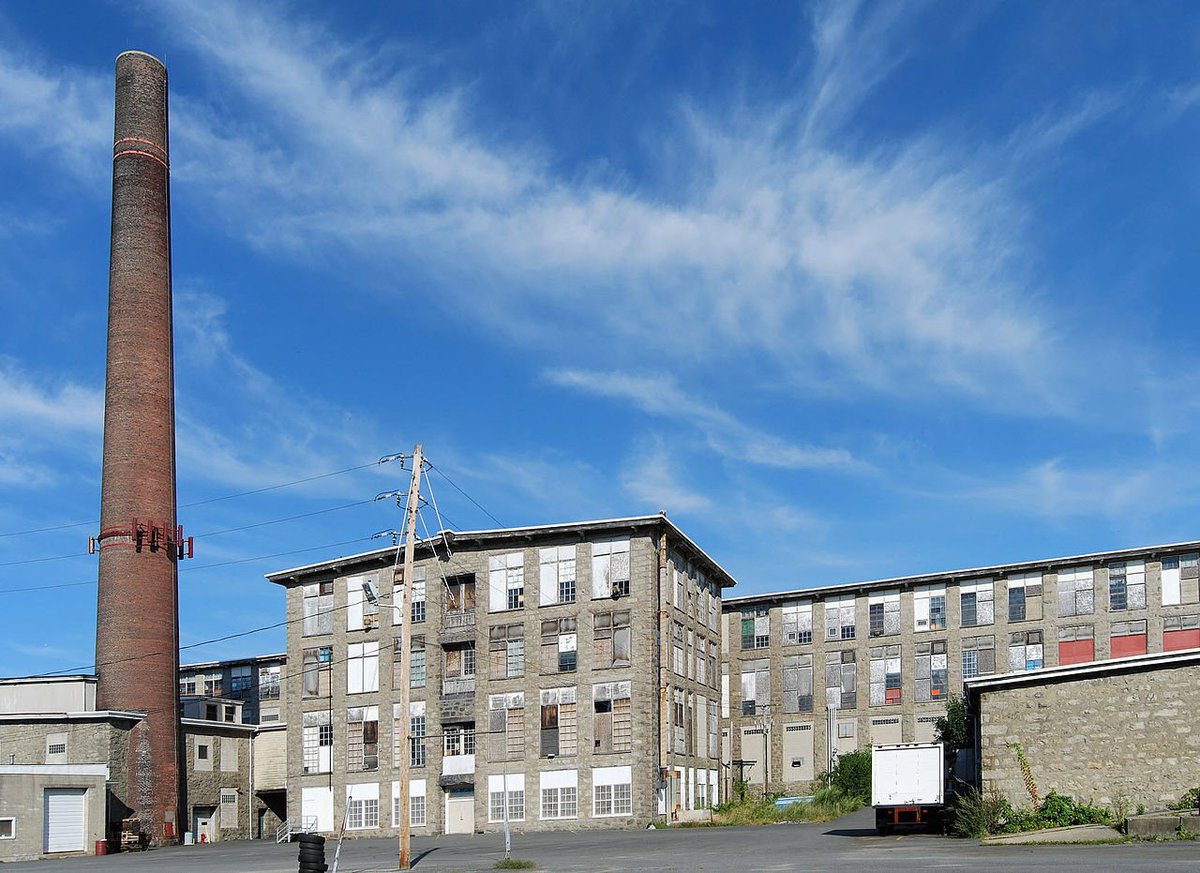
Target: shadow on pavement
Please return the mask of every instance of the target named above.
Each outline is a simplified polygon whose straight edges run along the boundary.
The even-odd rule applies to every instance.
[[[410,866],[415,867],[419,865],[426,857],[436,851],[440,847],[434,846],[424,851],[413,857]]]
[[[877,837],[879,832],[873,827],[869,828],[840,828],[829,830],[824,832],[825,835],[849,837],[869,837],[867,836]]]

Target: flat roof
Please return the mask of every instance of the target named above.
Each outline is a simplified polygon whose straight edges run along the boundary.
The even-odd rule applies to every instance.
[[[109,765],[102,763],[75,763],[73,764],[0,764],[0,776],[9,775],[49,775],[90,776],[101,777],[107,780],[110,774]]]
[[[257,731],[259,726],[255,724],[244,723],[240,722],[225,722],[212,720],[188,718],[181,718],[181,725],[186,727],[203,728],[206,732],[215,730],[230,729],[239,731],[252,732]]]
[[[84,721],[93,720],[119,719],[124,720],[143,720],[147,713],[138,711],[100,710],[93,711],[63,712],[0,713],[0,722]]]
[[[1188,541],[1178,543],[1146,546],[1068,556],[1041,559],[954,570],[804,588],[797,588],[760,594],[751,594],[723,599],[723,607],[758,602],[794,599],[798,596],[813,597],[859,590],[871,590],[908,585],[955,581],[990,576],[997,576],[1043,568],[1065,567],[1085,563],[1104,563],[1145,556],[1150,557],[1188,551],[1200,551],[1200,541]]]
[[[196,662],[180,665],[180,671],[205,669],[246,664],[262,664],[277,661],[286,662],[286,653],[273,653],[275,654],[257,655],[212,661]]]
[[[97,677],[93,674],[76,674],[72,675],[53,675],[14,677],[0,678],[0,685],[13,684],[44,684],[77,682],[81,681],[95,683]]]
[[[1152,653],[1023,672],[983,677],[966,680],[965,691],[967,695],[976,695],[1011,688],[1032,686],[1133,672],[1173,668],[1200,664],[1200,648],[1181,651]]]
[[[554,534],[643,528],[664,525],[694,553],[723,579],[721,588],[732,587],[737,584],[735,579],[664,514],[515,527],[462,531],[442,530],[433,535],[416,541],[415,548],[433,552],[438,543],[449,542],[452,547],[455,542],[482,543],[519,537],[550,536]],[[345,567],[374,560],[391,559],[396,553],[396,545],[269,573],[264,577],[270,582],[283,585],[297,581],[303,576],[329,572],[337,572]]]

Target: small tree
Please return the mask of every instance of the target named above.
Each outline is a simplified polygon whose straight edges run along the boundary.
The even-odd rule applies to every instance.
[[[871,794],[872,754],[871,749],[861,749],[854,752],[838,756],[834,767],[828,776],[829,785],[840,790],[848,797],[860,798],[863,803],[869,802]]]
[[[935,740],[944,745],[944,752],[947,760],[953,760],[958,750],[970,746],[970,740],[967,735],[966,712],[966,699],[961,695],[956,695],[949,698],[945,715],[938,718],[935,724]]]

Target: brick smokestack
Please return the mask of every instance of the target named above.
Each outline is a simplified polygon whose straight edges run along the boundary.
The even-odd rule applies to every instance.
[[[181,831],[180,725],[178,707],[178,629],[174,395],[169,187],[167,72],[160,60],[142,52],[124,52],[116,58],[116,81],[109,305],[96,646],[97,708],[148,712],[146,719],[132,733],[126,782],[123,800],[142,821],[142,830],[155,842],[176,842]]]

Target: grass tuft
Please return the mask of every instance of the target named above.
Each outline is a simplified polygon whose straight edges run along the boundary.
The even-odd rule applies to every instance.
[[[764,825],[785,822],[825,822],[834,820],[855,811],[864,805],[860,797],[848,795],[835,787],[820,789],[811,801],[797,803],[781,808],[776,806],[773,799],[749,799],[722,804],[714,808],[713,823],[717,825],[730,826]]]
[[[494,866],[497,869],[532,869],[536,867],[536,863],[531,860],[510,858],[498,860]]]

